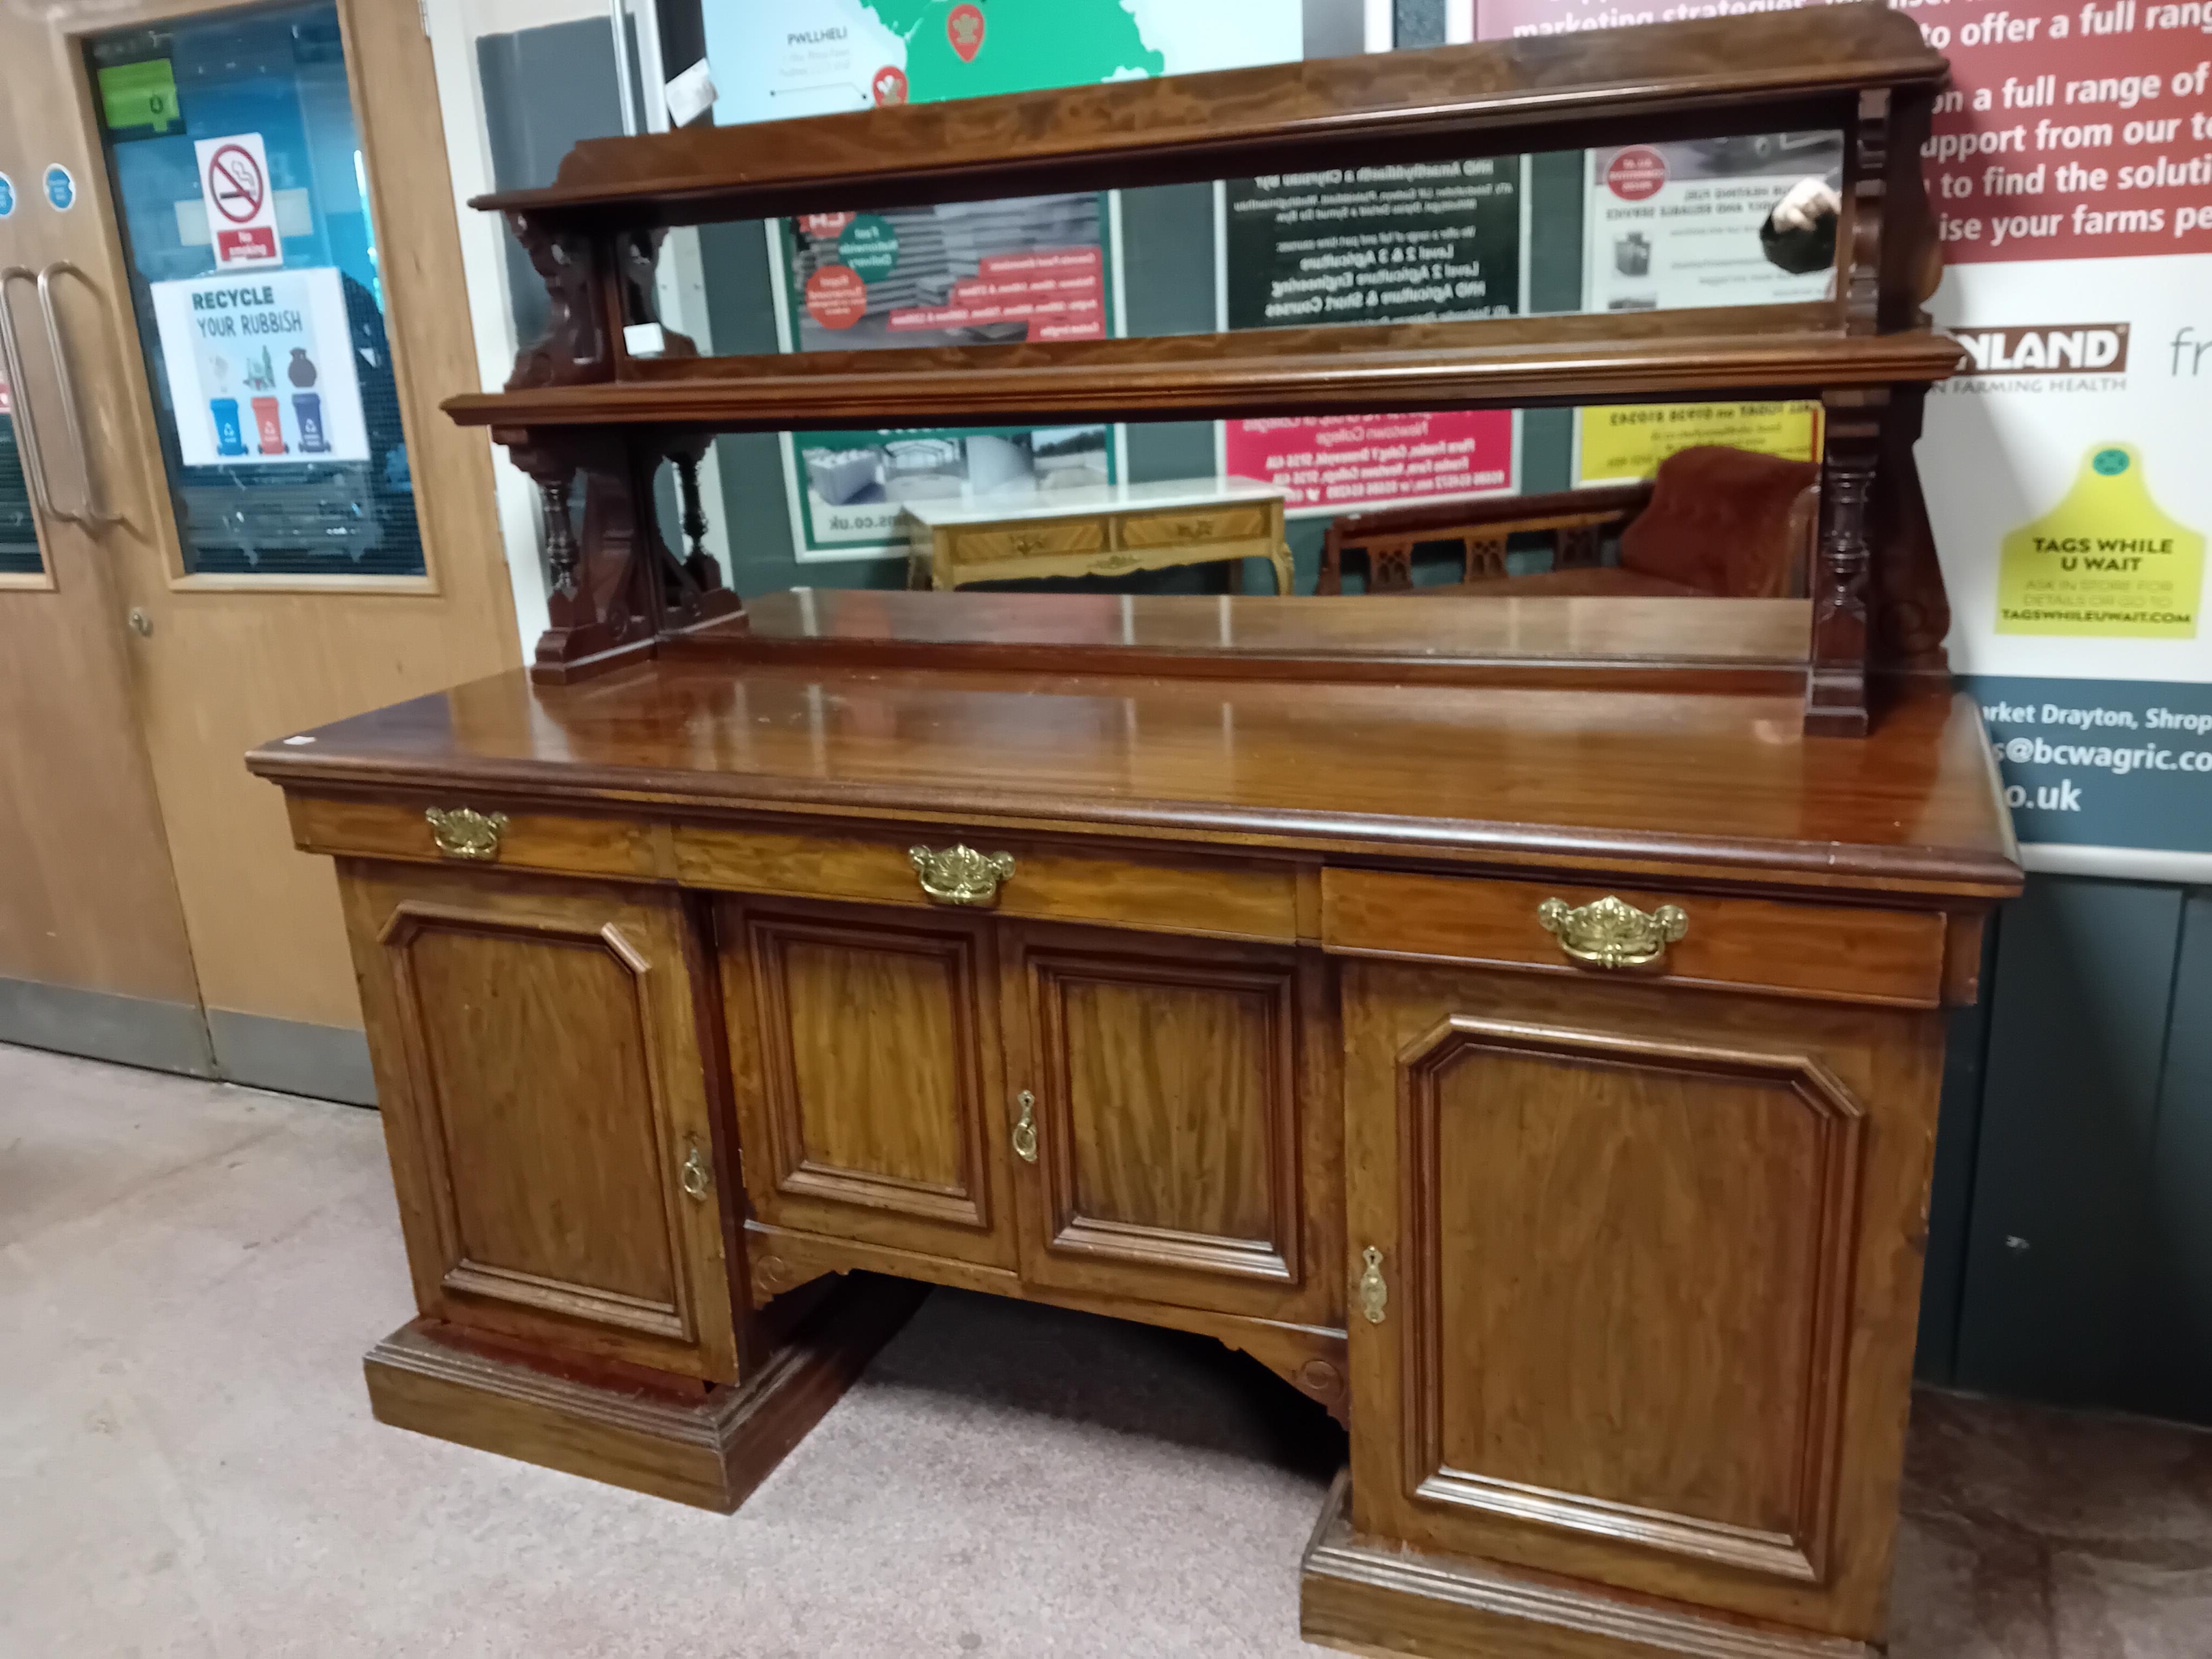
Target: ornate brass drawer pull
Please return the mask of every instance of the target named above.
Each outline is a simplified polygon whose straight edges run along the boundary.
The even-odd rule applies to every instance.
[[[509,823],[505,813],[482,814],[468,808],[441,809],[432,807],[424,811],[436,847],[442,854],[457,859],[488,861],[496,860],[503,831]]]
[[[1026,556],[1045,550],[1048,544],[1049,538],[1040,534],[1017,533],[1012,537],[1010,544],[1012,551],[1018,556]]]
[[[1018,1092],[1017,1102],[1021,1112],[1012,1133],[1012,1143],[1017,1156],[1025,1162],[1034,1164],[1037,1159],[1037,1143],[1035,1115],[1035,1097],[1031,1091],[1025,1089]]]
[[[1008,853],[983,854],[961,843],[939,852],[918,844],[909,849],[909,857],[918,874],[922,891],[933,902],[946,904],[988,907],[995,903],[1000,882],[1012,876],[1015,860]]]
[[[1363,1270],[1357,1285],[1360,1311],[1370,1323],[1382,1323],[1385,1318],[1388,1297],[1388,1288],[1382,1272],[1382,1255],[1379,1249],[1370,1246],[1363,1251]]]
[[[711,1170],[702,1148],[694,1142],[690,1147],[686,1157],[680,1166],[680,1182],[684,1193],[694,1200],[704,1201],[712,1185]]]
[[[1644,966],[1661,959],[1669,944],[1681,939],[1686,933],[1687,916],[1679,906],[1664,903],[1653,913],[1644,912],[1610,894],[1589,904],[1571,908],[1557,896],[1546,899],[1537,908],[1539,924],[1557,936],[1565,954],[1579,962],[1609,969]]]

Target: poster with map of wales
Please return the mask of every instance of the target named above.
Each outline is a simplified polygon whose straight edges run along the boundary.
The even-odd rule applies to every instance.
[[[1248,0],[1231,9],[1160,0],[708,0],[704,13],[708,64],[719,92],[714,119],[724,125],[1297,59],[1304,53],[1303,0]],[[766,225],[780,346],[787,352],[1106,337],[1121,332],[1116,200],[1109,191],[859,212],[823,211]],[[1102,424],[1032,430],[1004,428],[784,434],[782,443],[794,549],[799,562],[877,557],[905,550],[901,520],[907,501],[1119,481],[1122,474],[1119,433]]]

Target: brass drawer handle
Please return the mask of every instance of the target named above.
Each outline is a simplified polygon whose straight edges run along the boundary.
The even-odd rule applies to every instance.
[[[1364,1267],[1357,1285],[1360,1312],[1370,1323],[1382,1323],[1385,1318],[1388,1297],[1388,1288],[1382,1272],[1382,1255],[1379,1249],[1370,1246],[1363,1251]]]
[[[1018,533],[1012,537],[1010,544],[1012,551],[1018,556],[1026,556],[1043,550],[1048,546],[1049,538],[1042,535]]]
[[[680,1167],[680,1181],[684,1192],[695,1201],[704,1201],[713,1183],[711,1171],[702,1148],[695,1143],[690,1146],[687,1155]]]
[[[1017,1156],[1026,1163],[1034,1164],[1037,1161],[1037,1143],[1035,1115],[1035,1097],[1031,1091],[1024,1088],[1016,1097],[1021,1113],[1012,1132],[1012,1143]]]
[[[431,829],[434,842],[441,854],[458,859],[488,861],[496,860],[503,831],[509,823],[505,813],[482,814],[468,808],[441,809],[434,807],[426,809],[425,817]]]
[[[1661,959],[1668,945],[1686,936],[1688,917],[1680,907],[1666,903],[1648,914],[1609,894],[1590,904],[1571,908],[1557,896],[1546,899],[1537,908],[1539,924],[1558,937],[1563,951],[1575,961],[1608,969],[1643,966]]]
[[[995,903],[1000,882],[1012,876],[1015,860],[1008,853],[982,854],[962,843],[940,851],[918,845],[909,848],[909,857],[918,874],[922,891],[933,902],[946,904],[988,907]]]

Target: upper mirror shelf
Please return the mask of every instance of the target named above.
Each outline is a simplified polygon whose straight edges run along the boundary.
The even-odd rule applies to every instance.
[[[480,196],[472,205],[525,215],[542,226],[648,228],[1075,190],[1101,189],[1635,141],[1847,125],[1863,90],[1936,88],[1948,71],[1910,16],[1871,3],[1717,18],[1665,27],[1545,37],[1097,85],[732,127],[696,127],[643,137],[586,141],[568,153],[551,187]]]
[[[1949,338],[1922,332],[1841,336],[1817,329],[1820,307],[1759,307],[1705,312],[1547,316],[1445,323],[1274,329],[1237,333],[746,357],[626,360],[620,380],[454,396],[442,405],[462,425],[661,425],[736,432],[953,423],[1233,418],[1270,413],[1330,414],[1650,399],[1694,391],[1748,398],[1818,395],[1824,390],[1934,382],[1954,373],[1963,354]]]

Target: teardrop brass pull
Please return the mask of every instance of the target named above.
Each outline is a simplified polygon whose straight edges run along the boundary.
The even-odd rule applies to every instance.
[[[1018,1093],[1016,1101],[1021,1111],[1011,1135],[1013,1150],[1023,1161],[1032,1164],[1036,1162],[1038,1154],[1035,1112],[1035,1096],[1025,1088]]]
[[[908,856],[916,871],[922,890],[934,902],[987,908],[995,903],[1000,883],[1013,874],[1014,859],[1005,852],[986,854],[961,843],[940,851],[918,845],[910,848]]]
[[[1360,1310],[1368,1322],[1380,1324],[1385,1318],[1388,1298],[1388,1287],[1382,1271],[1382,1255],[1379,1249],[1370,1246],[1363,1251],[1364,1267],[1357,1285]]]
[[[1571,908],[1559,897],[1547,898],[1537,908],[1539,924],[1557,936],[1564,951],[1576,961],[1607,969],[1642,966],[1658,961],[1670,944],[1684,938],[1687,929],[1687,915],[1680,907],[1665,903],[1652,913],[1644,912],[1610,894],[1589,904]]]
[[[680,1182],[684,1193],[695,1200],[704,1201],[712,1185],[711,1170],[702,1148],[694,1142],[680,1167]]]

